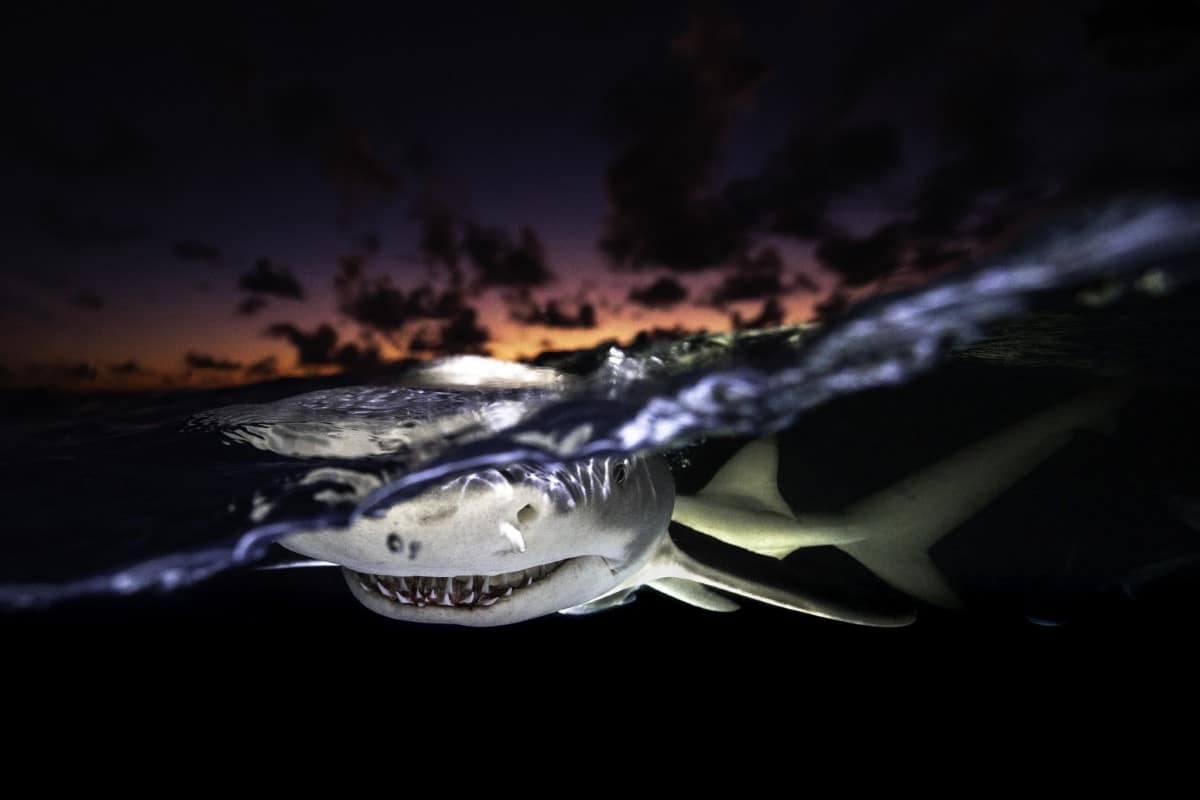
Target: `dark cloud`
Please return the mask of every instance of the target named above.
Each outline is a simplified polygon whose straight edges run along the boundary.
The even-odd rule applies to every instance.
[[[108,369],[111,374],[123,376],[154,375],[153,371],[142,367],[137,360],[129,360],[124,362],[108,365]]]
[[[670,328],[656,327],[639,331],[625,347],[638,350],[656,343],[677,341],[698,333],[703,334],[708,332],[703,328],[693,329],[677,324]]]
[[[430,266],[442,266],[447,270],[453,286],[462,287],[461,250],[458,217],[449,206],[438,200],[424,199],[416,205],[411,216],[417,220],[420,227],[419,248],[423,260]]]
[[[798,113],[791,133],[758,170],[715,186],[730,122],[755,85],[754,70],[722,68],[754,62],[733,26],[710,15],[696,17],[667,60],[644,70],[614,91],[608,122],[619,151],[607,174],[610,208],[601,248],[620,266],[660,265],[681,272],[739,263],[752,240],[765,233],[818,242],[820,259],[851,286],[863,286],[886,274],[942,270],[994,250],[1048,206],[1131,190],[1162,189],[1191,192],[1200,182],[1200,104],[1189,100],[1200,95],[1200,7],[1189,1],[1148,4],[1122,1],[1100,3],[1098,10],[1013,15],[988,7],[884,13],[874,25],[887,34],[862,33],[830,16],[831,30],[841,23],[847,30],[845,62],[818,54],[805,64],[829,69],[826,85],[851,87],[833,107]],[[737,274],[718,290],[717,299],[772,294],[772,274],[763,270],[751,276]],[[891,219],[869,236],[848,235],[859,206],[886,205]],[[889,44],[881,39],[909,43],[914,30],[947,44],[936,49]],[[779,288],[813,290],[816,283],[800,275]],[[772,75],[771,86],[789,86],[796,75]],[[863,190],[885,181],[886,191],[866,200]]]
[[[413,319],[421,317],[419,305],[411,300],[406,292],[391,286],[389,279],[381,278],[370,285],[360,287],[351,294],[345,294],[338,308],[344,315],[368,329],[375,331],[387,337],[392,337]]]
[[[473,268],[475,275],[474,292],[490,288],[527,289],[542,286],[554,281],[556,276],[547,262],[544,248],[535,231],[528,227],[521,228],[515,238],[507,231],[486,225],[461,212],[462,203],[452,202],[442,167],[429,155],[434,162],[415,167],[422,178],[423,185],[410,210],[410,218],[418,223],[418,251],[423,262],[433,270],[444,270],[452,289],[460,290],[465,286],[464,264]]]
[[[276,356],[268,356],[248,365],[245,369],[245,376],[250,377],[265,378],[272,377],[278,374],[278,366]]]
[[[736,311],[731,315],[731,325],[736,330],[756,329],[777,327],[783,325],[785,320],[785,310],[777,297],[769,297],[764,303],[762,308],[756,316],[749,319],[743,319],[740,313]]]
[[[208,354],[193,351],[189,351],[185,356],[185,364],[190,368],[194,369],[220,371],[234,371],[242,368],[242,364],[231,360],[218,359]]]
[[[910,263],[918,272],[929,272],[956,265],[971,255],[968,249],[932,243],[925,243],[917,246]],[[1000,235],[1000,230],[988,231],[993,236]]]
[[[263,334],[272,338],[287,340],[297,350],[297,363],[302,366],[333,364],[335,351],[338,343],[338,334],[331,325],[323,324],[309,333],[290,323],[274,323]]]
[[[106,304],[103,298],[93,291],[84,289],[73,295],[72,300],[72,304],[89,311],[98,311],[104,309]]]
[[[342,256],[335,284],[339,311],[368,331],[382,335],[399,348],[398,334],[409,323],[421,320],[449,320],[457,316],[466,307],[462,292],[452,289],[439,291],[430,285],[421,285],[407,291],[393,286],[388,276],[370,277],[365,272],[366,257],[357,255]]]
[[[914,80],[927,96],[928,117],[918,116],[937,152],[921,176],[902,222],[906,265],[918,271],[952,266],[970,256],[992,251],[1047,209],[1142,190],[1192,190],[1200,181],[1200,112],[1196,103],[1183,100],[1200,94],[1200,58],[1183,53],[1198,49],[1179,46],[1186,40],[1200,41],[1194,21],[1200,14],[1195,5],[1107,2],[1076,17],[1014,16],[979,42],[978,55],[959,70],[947,71],[932,62]],[[1024,46],[1027,58],[1010,58],[1018,37],[1032,37],[1039,46]],[[988,14],[978,14],[977,25],[987,24]]]
[[[859,238],[848,236],[831,236],[822,241],[816,250],[816,256],[825,266],[839,275],[846,286],[853,287],[864,286],[885,275],[893,274],[901,265],[906,242],[904,226],[889,224],[881,227],[867,237]]]
[[[347,343],[340,346],[333,355],[334,362],[346,370],[357,371],[373,369],[381,363],[379,348],[372,346],[362,345],[354,343]]]
[[[713,291],[708,300],[709,304],[721,308],[732,302],[757,300],[782,294],[786,291],[782,278],[784,264],[781,256],[775,248],[765,246],[755,254],[743,256],[739,258],[733,271],[724,277],[722,281]]]
[[[258,294],[252,294],[239,302],[236,307],[235,314],[242,316],[252,316],[270,304],[267,298]]]
[[[475,353],[486,355],[490,352],[484,347],[491,337],[488,329],[480,325],[477,320],[477,312],[472,308],[464,308],[457,313],[454,318],[441,328],[441,350],[450,353]]]
[[[460,289],[464,286],[462,241],[465,216],[458,210],[464,206],[463,199],[451,200],[457,194],[447,176],[448,168],[427,141],[411,143],[405,157],[410,168],[420,179],[419,187],[409,209],[409,217],[418,224],[418,251],[423,262],[432,270],[445,270],[452,288]]]
[[[639,71],[614,88],[609,98],[608,125],[621,151],[605,174],[610,206],[599,247],[618,265],[626,267],[661,266],[680,271],[701,270],[727,261],[745,248],[750,221],[736,205],[729,204],[711,184],[720,149],[729,125],[765,73],[765,66],[748,51],[737,22],[710,14],[694,14],[686,31],[673,42],[669,56]]]
[[[473,222],[467,222],[461,248],[476,271],[479,287],[533,288],[545,285],[555,280],[555,275],[547,264],[543,247],[536,233],[528,227],[522,228],[516,242],[505,232],[498,229],[485,227]]]
[[[959,209],[930,212],[930,206],[921,207],[914,218],[882,225],[866,237],[858,237],[836,232],[829,233],[817,246],[814,254],[825,267],[838,275],[846,287],[862,287],[885,277],[906,273],[927,273],[956,266],[1002,245],[1047,206],[1043,198],[1027,197],[1015,192],[988,207],[979,202],[974,189],[967,189],[964,183],[957,199],[977,206],[977,212],[963,215]]]
[[[839,289],[833,292],[826,298],[814,306],[814,314],[818,320],[825,320],[838,315],[848,308],[850,304],[849,296],[843,291]]]
[[[688,289],[673,277],[661,277],[649,285],[631,288],[627,299],[633,303],[647,308],[668,309],[684,301],[688,295]]]
[[[212,245],[197,241],[179,241],[172,244],[172,252],[176,258],[185,261],[215,262],[220,260],[222,256],[220,250]]]
[[[977,195],[984,190],[971,163],[965,159],[941,165],[926,175],[913,200],[914,215],[908,229],[916,235],[941,239],[959,237],[965,222],[971,215]]]
[[[550,299],[543,306],[527,296],[515,301],[510,309],[510,319],[524,325],[540,325],[553,328],[572,329],[592,329],[598,326],[594,305],[581,301],[573,311],[563,311],[560,300]]]
[[[38,211],[38,220],[43,231],[56,242],[75,248],[125,245],[143,238],[146,234],[145,228],[140,225],[115,222],[96,215],[70,210],[61,204],[52,202],[45,205]]]
[[[792,287],[794,290],[806,293],[816,293],[821,288],[813,277],[804,272],[795,272],[792,277],[793,282]]]
[[[824,131],[801,127],[794,131],[783,146],[769,158],[760,172],[750,178],[732,183],[726,190],[727,202],[747,209],[743,217],[770,231],[800,238],[817,238],[828,230],[831,205],[834,199],[845,192],[880,179],[901,163],[901,141],[899,131],[890,125],[877,123],[862,126]]]
[[[966,234],[972,219],[989,209],[1005,202],[1004,197],[1032,192],[1031,184],[1046,184],[1062,178],[1063,163],[1042,163],[1041,148],[1034,132],[1043,123],[1036,120],[1031,110],[1047,93],[1042,77],[1012,69],[999,68],[988,75],[988,90],[981,93],[977,76],[969,74],[944,86],[934,100],[935,130],[940,159],[924,176],[913,199],[909,230],[915,235],[945,239]]]
[[[729,125],[767,70],[743,42],[739,25],[711,14],[695,15],[687,31],[674,43],[672,58],[616,89],[609,122],[623,148],[607,174],[610,210],[600,247],[620,267],[660,266],[685,273],[730,264],[745,257],[755,233],[767,232],[808,239],[825,236],[831,229],[829,218],[834,200],[853,189],[881,180],[902,162],[902,136],[898,127],[884,122],[824,123],[825,127],[804,119],[759,171],[717,187],[714,183]]]
[[[935,153],[913,185],[908,207],[867,236],[848,235],[828,218],[828,207],[805,224],[773,223],[778,232],[818,238],[817,258],[849,287],[865,286],[880,278],[906,271],[927,272],[955,265],[993,243],[999,242],[1062,187],[1070,184],[1072,152],[1065,159],[1046,146],[1044,139],[1065,128],[1065,123],[1038,118],[1033,109],[1054,104],[1046,75],[1008,59],[1006,51],[993,53],[988,44],[977,59],[958,72],[925,76],[918,90],[926,95],[915,107],[926,107],[931,117],[918,116],[913,123],[936,145]],[[882,127],[875,145],[867,135],[848,151],[856,154],[852,168],[836,168],[829,173],[831,190],[877,179],[897,163],[898,150],[884,142],[895,134]],[[1103,135],[1089,136],[1079,149],[1091,149]]]
[[[379,348],[362,346],[355,343],[339,344],[339,336],[332,326],[326,323],[311,331],[305,331],[290,323],[277,323],[270,326],[263,334],[269,337],[288,341],[297,351],[297,365],[302,366],[317,366],[334,365],[349,369],[364,369],[380,364]]]
[[[239,287],[244,290],[290,299],[301,300],[305,298],[305,291],[288,267],[273,264],[268,258],[261,258],[256,261],[253,270],[242,275],[239,280]]]
[[[485,347],[491,336],[487,328],[481,326],[477,320],[477,314],[473,308],[463,308],[449,322],[442,326],[433,335],[427,328],[423,328],[414,335],[408,345],[411,352],[427,352],[435,355],[472,354],[488,355],[490,351]]]
[[[326,177],[344,200],[357,201],[363,193],[388,194],[395,192],[399,185],[399,177],[373,150],[365,132],[352,122],[337,102],[326,92],[312,85],[296,87],[279,95],[272,108],[272,123],[282,144],[317,158]]]

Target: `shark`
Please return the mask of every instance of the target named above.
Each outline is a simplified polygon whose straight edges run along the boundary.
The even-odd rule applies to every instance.
[[[1067,443],[1078,429],[1107,429],[1133,389],[1114,385],[1088,391],[977,441],[834,514],[798,514],[780,494],[778,479],[778,444],[774,436],[753,440],[731,457],[696,496],[678,496],[667,461],[653,452],[598,458],[563,465],[517,464],[458,477],[390,507],[381,517],[360,517],[351,527],[294,532],[278,540],[283,547],[321,564],[339,566],[353,596],[369,610],[396,620],[469,626],[504,626],[556,613],[587,614],[627,604],[643,586],[704,610],[724,613],[739,609],[737,597],[831,620],[878,627],[911,625],[921,604],[960,611],[963,602],[929,556],[929,549]],[[777,563],[798,549],[832,545],[854,558],[908,601],[902,604],[825,588],[818,590],[790,583]],[[683,548],[672,531],[672,521],[706,537],[716,545],[699,554]]]
[[[625,604],[643,585],[711,611],[733,611],[739,606],[716,590],[812,615],[865,625],[898,626],[912,622],[912,611],[871,606],[846,598],[789,587],[760,566],[732,568],[718,556],[701,557],[684,552],[669,532],[675,499],[673,478],[664,458],[652,454],[617,458],[598,458],[556,468],[525,464],[471,473],[391,507],[383,517],[362,519],[349,528],[292,533],[279,541],[284,547],[309,558],[340,566],[353,597],[372,611],[397,620],[476,626],[508,625],[558,612],[585,614]]]
[[[777,479],[778,449],[774,438],[753,441],[732,457],[698,495],[677,497],[672,519],[698,531],[750,551],[782,559],[801,548],[829,545],[841,550],[897,590],[932,606],[961,611],[964,604],[928,555],[931,547],[980,511],[1069,442],[1080,429],[1107,434],[1113,430],[1115,415],[1135,391],[1131,385],[1112,385],[1088,391],[979,440],[850,506],[838,515],[796,514],[779,492]]]

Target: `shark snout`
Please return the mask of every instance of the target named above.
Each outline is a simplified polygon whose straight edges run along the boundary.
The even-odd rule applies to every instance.
[[[501,501],[502,508],[498,509],[497,517],[504,528],[519,531],[529,526],[553,510],[543,497],[535,494],[530,497],[514,493],[512,499],[507,502]],[[446,498],[442,503],[431,503],[414,514],[414,521],[419,525],[424,526],[439,523],[452,523],[460,508],[464,503],[477,502],[479,500]]]
[[[530,545],[530,539],[535,537],[539,523],[555,512],[543,493],[526,490],[522,491],[522,487],[514,487],[512,498],[502,504],[496,515],[498,533],[506,544],[516,553],[526,553]]]

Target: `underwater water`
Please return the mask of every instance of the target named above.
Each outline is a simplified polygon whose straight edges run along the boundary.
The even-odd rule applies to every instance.
[[[485,633],[397,622],[373,614],[353,601],[336,569],[257,570],[292,558],[272,541],[295,531],[351,524],[453,478],[517,462],[556,466],[587,458],[653,451],[666,454],[679,494],[697,493],[739,447],[758,436],[779,436],[779,491],[795,511],[832,513],[1013,422],[1095,385],[1129,381],[1137,391],[1107,430],[1081,432],[1002,496],[936,543],[930,554],[967,607],[961,614],[923,608],[911,633],[852,628],[836,636],[916,636],[940,626],[1066,627],[1128,624],[1197,607],[1200,566],[1200,353],[1196,283],[1200,268],[1200,218],[1194,206],[1158,202],[1111,206],[1051,230],[977,267],[903,293],[879,296],[822,326],[692,336],[682,341],[544,355],[545,385],[506,389],[503,377],[470,390],[414,387],[411,374],[377,377],[367,386],[346,377],[290,379],[241,388],[146,395],[51,396],[18,392],[4,399],[2,489],[7,522],[0,536],[0,623],[21,630],[60,625],[288,625],[332,637],[384,631],[405,637],[610,637],[640,626],[736,637],[763,628],[827,632],[842,625],[748,602],[736,614],[714,615],[644,591],[631,605],[586,617],[553,616]],[[881,597],[896,591],[834,547],[814,547],[790,555],[780,566],[789,582]],[[683,546],[704,550],[707,537],[674,523],[671,531]]]

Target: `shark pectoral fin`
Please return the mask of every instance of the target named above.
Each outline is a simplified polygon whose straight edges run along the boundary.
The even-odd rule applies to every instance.
[[[897,627],[911,624],[916,618],[911,607],[884,602],[866,603],[855,597],[837,597],[830,590],[801,592],[791,588],[786,570],[778,561],[709,539],[702,554],[692,555],[683,551],[669,535],[664,538],[647,572],[646,582],[653,584],[664,578],[681,579],[775,606],[823,618],[876,627]]]
[[[705,610],[726,613],[735,611],[740,608],[738,603],[696,582],[679,578],[664,577],[647,584],[653,589],[674,599]]]
[[[590,602],[559,610],[559,614],[579,616],[592,614],[631,604],[636,598],[637,586],[623,589]]]
[[[990,503],[1069,441],[1075,431],[1112,417],[1133,391],[1129,386],[1112,386],[1086,393],[1025,420],[969,446],[851,507],[847,513],[849,527],[865,534],[863,540],[838,546],[895,588],[937,606],[956,609],[961,604],[927,553],[931,546]]]
[[[775,436],[751,441],[723,466],[704,489],[695,496],[677,496],[672,513],[674,521],[724,542],[760,554],[782,559],[799,548],[844,543],[861,539],[861,534],[850,529],[843,518],[831,516],[796,516],[779,492],[777,483],[778,449]]]

